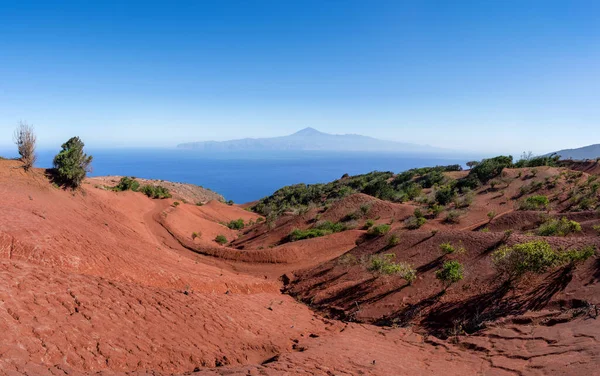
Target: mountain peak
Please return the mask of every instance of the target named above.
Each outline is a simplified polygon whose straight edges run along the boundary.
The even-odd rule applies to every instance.
[[[310,136],[321,135],[325,133],[323,133],[311,127],[307,127],[293,134],[292,136]]]

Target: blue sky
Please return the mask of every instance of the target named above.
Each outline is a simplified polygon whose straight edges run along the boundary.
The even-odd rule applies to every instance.
[[[12,131],[20,119],[34,124],[42,147],[56,147],[72,135],[80,135],[89,147],[170,146],[187,141],[285,135],[308,126],[330,133],[359,133],[381,138],[480,152],[542,152],[600,142],[600,1],[329,1],[206,1],[142,2],[80,1],[0,2],[0,146],[10,145]]]

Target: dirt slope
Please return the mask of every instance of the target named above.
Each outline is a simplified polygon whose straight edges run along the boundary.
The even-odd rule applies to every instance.
[[[317,208],[298,216],[283,216],[270,223],[241,207],[211,201],[200,207],[177,199],[151,200],[140,193],[106,191],[95,181],[87,181],[82,191],[72,192],[52,186],[42,169],[25,173],[16,161],[0,161],[0,332],[0,374],[31,375],[135,374],[280,375],[436,375],[593,374],[600,361],[600,332],[591,303],[597,302],[600,273],[596,258],[569,272],[560,271],[528,280],[529,284],[509,291],[495,281],[486,253],[503,242],[509,245],[530,237],[526,233],[538,214],[512,214],[512,208],[487,225],[489,233],[469,230],[486,219],[486,210],[505,207],[493,201],[495,192],[482,190],[460,224],[446,225],[435,219],[416,232],[404,229],[403,220],[417,207],[414,203],[394,204],[363,195],[353,195],[320,212]],[[462,244],[467,251],[457,256],[469,269],[466,279],[442,293],[433,273],[440,262],[439,243],[448,241]],[[394,253],[397,259],[413,263],[419,270],[419,278],[409,287],[401,279],[374,277],[361,263],[364,258],[380,252]],[[363,213],[355,229],[291,243],[283,240],[293,228],[307,229],[321,220],[339,221],[354,211]],[[567,213],[582,222],[587,230],[576,236],[552,239],[554,245],[600,244],[592,228],[598,219],[594,213]],[[367,238],[361,223],[371,218],[382,224],[390,222],[401,243],[390,247],[387,237]],[[242,231],[231,230],[224,223],[241,218],[246,225]],[[483,328],[463,330],[457,326],[484,322]],[[525,181],[521,180],[505,190],[513,195]],[[220,234],[225,235],[229,244],[219,245],[213,239]],[[306,305],[279,291],[283,285]],[[539,173],[539,179],[560,172],[550,169]],[[508,226],[517,230],[508,237],[503,232]],[[357,262],[347,262],[350,253]]]

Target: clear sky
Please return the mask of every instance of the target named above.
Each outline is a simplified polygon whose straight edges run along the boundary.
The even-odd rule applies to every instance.
[[[382,138],[473,151],[518,153],[528,149],[538,153],[600,142],[600,1],[505,1],[326,1],[143,1],[82,1],[0,1],[0,146],[10,144],[12,131],[20,119],[35,125],[40,145],[54,147],[74,135],[80,135],[89,147],[170,146],[187,141],[285,135],[308,126],[330,133],[358,133]]]

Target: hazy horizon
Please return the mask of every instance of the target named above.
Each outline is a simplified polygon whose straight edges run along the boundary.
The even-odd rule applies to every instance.
[[[78,134],[89,148],[172,147],[183,142],[286,136],[308,126],[332,134],[359,134],[386,140],[421,144],[476,153],[517,155],[530,150],[537,154],[598,143],[600,67],[600,2],[516,1],[474,3],[363,1],[330,2],[193,2],[95,3],[25,1],[3,6],[0,15],[0,148],[10,148],[14,128],[20,119],[34,125],[40,148],[57,148],[70,137]]]

